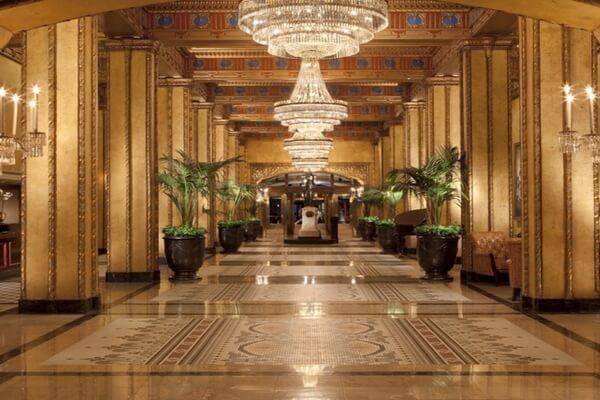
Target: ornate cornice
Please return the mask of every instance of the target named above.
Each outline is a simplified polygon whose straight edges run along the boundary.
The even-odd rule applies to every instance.
[[[106,51],[138,50],[144,50],[153,52],[158,53],[161,46],[159,42],[154,40],[142,39],[132,39],[128,38],[126,39],[116,39],[106,40],[104,43],[104,47]]]
[[[468,39],[460,41],[458,45],[458,49],[481,48],[509,48],[513,46],[517,43],[517,39],[513,37],[507,37],[504,36],[500,37],[485,37],[472,39]]]
[[[164,87],[189,87],[192,85],[193,81],[192,79],[182,78],[160,78],[158,82],[159,86]]]
[[[197,109],[201,109],[212,110],[214,106],[214,103],[195,102],[196,101],[192,102],[192,108]]]
[[[456,85],[456,86],[460,84],[460,77],[456,76],[437,76],[433,77],[426,78],[423,83],[427,86],[443,86]]]
[[[421,110],[425,108],[426,106],[426,102],[424,101],[410,101],[412,102],[407,102],[403,103],[403,106],[405,110]]]

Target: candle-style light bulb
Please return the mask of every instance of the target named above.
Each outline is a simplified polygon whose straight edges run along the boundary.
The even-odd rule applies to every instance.
[[[31,100],[26,104],[28,104],[29,112],[29,127],[32,129],[30,130],[36,132],[37,130],[36,112],[36,108],[37,104],[35,100]]]
[[[572,106],[575,99],[575,97],[572,93],[568,93],[566,96],[566,120],[567,130],[570,131],[572,130]]]
[[[565,84],[563,87],[563,91],[565,95],[568,95],[572,93],[572,88],[569,84]]]
[[[590,131],[592,134],[595,133],[595,110],[594,103],[596,99],[597,95],[594,90],[594,88],[590,85],[589,85],[585,88],[585,92],[587,96],[589,103],[589,115]]]
[[[18,109],[19,104],[20,100],[20,96],[16,94],[14,94],[11,99],[12,99],[13,105],[13,117],[12,132],[13,136],[16,136],[17,129]]]
[[[6,89],[4,87],[0,87],[0,136],[4,136],[5,120],[5,100],[7,93]]]
[[[32,89],[33,95],[33,100],[35,103],[33,107],[31,107],[32,112],[31,113],[32,123],[33,127],[33,131],[36,132],[38,131],[38,111],[36,106],[38,102],[38,99],[40,91],[40,87],[36,84],[37,85],[34,85]]]

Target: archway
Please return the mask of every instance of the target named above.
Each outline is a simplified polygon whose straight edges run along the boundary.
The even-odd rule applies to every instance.
[[[282,227],[284,235],[293,235],[298,221],[300,220],[302,207],[307,203],[306,195],[307,195],[306,187],[309,176],[306,172],[295,171],[280,174],[259,180],[256,185],[261,189],[263,206],[262,218],[264,226],[271,227]],[[327,233],[331,232],[332,217],[337,217],[339,224],[349,224],[353,218],[352,205],[355,195],[363,186],[363,182],[356,178],[330,172],[324,171],[311,174],[313,185],[308,195],[312,195],[310,203],[321,211],[319,221]]]

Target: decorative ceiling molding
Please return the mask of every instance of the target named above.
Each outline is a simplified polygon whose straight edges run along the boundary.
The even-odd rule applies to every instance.
[[[187,50],[196,58],[202,59],[213,58],[274,58],[265,49],[261,48],[202,48],[192,47]],[[439,47],[436,46],[364,46],[358,56],[433,56]]]
[[[180,49],[174,47],[170,47],[160,46],[158,53],[158,56],[172,68],[182,77],[186,77],[189,76],[189,64],[188,57],[185,56]]]

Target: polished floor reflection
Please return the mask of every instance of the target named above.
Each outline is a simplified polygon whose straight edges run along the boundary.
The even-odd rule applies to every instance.
[[[420,272],[414,260],[381,254],[376,245],[354,240],[343,240],[337,247],[284,246],[275,235],[244,246],[239,254],[212,257],[201,270],[202,281],[187,283],[170,283],[165,269],[160,284],[103,284],[104,311],[97,316],[20,315],[15,312],[14,282],[0,283],[0,399],[418,399],[600,399],[599,318],[595,315],[530,315],[521,313],[498,288],[487,293],[484,286],[461,285],[456,270],[454,282],[433,284],[419,281]]]

